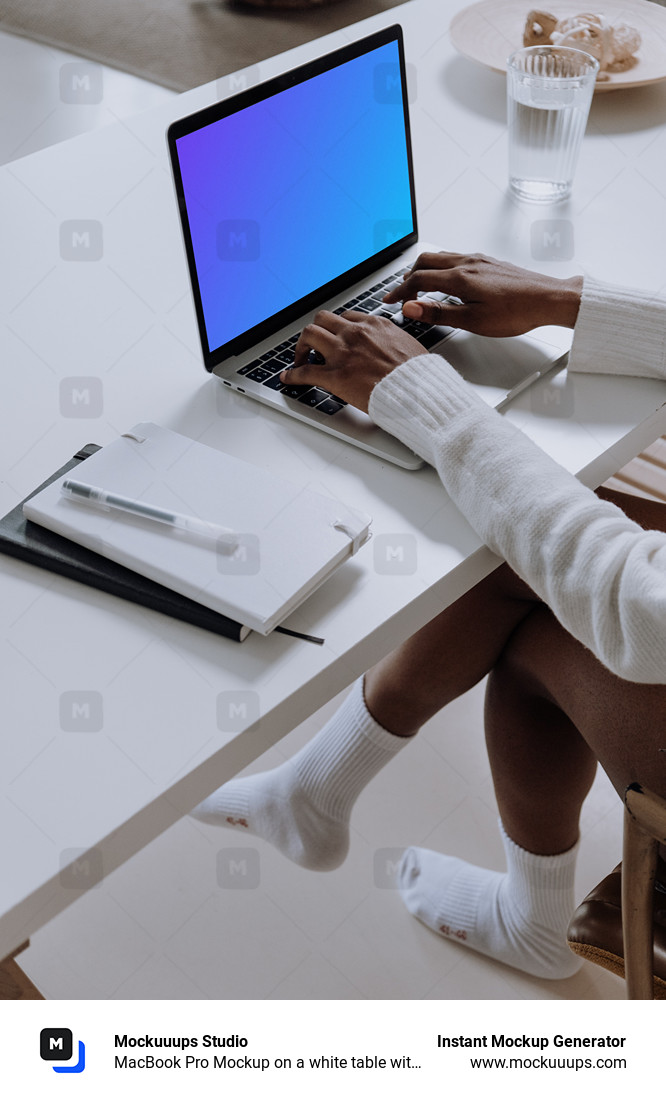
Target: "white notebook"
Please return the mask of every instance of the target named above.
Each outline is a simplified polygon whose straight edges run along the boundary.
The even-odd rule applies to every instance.
[[[25,517],[265,635],[269,633],[369,538],[370,517],[323,495],[157,425],[141,423],[88,458],[79,473],[66,475],[101,489],[183,515],[194,516],[234,531],[236,546],[222,547],[211,539],[201,539],[149,519],[116,511],[104,511],[69,498],[62,493],[63,476],[25,503]]]

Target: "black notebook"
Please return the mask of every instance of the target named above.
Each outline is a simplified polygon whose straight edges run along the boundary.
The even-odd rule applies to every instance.
[[[0,520],[0,551],[22,560],[205,629],[238,642],[243,641],[250,632],[249,628],[180,594],[26,519],[22,501]],[[87,444],[63,466],[25,498],[26,501],[100,449],[97,444]],[[322,645],[323,640],[277,626],[279,632]]]

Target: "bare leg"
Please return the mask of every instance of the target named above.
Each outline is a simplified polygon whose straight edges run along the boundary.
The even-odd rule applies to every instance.
[[[506,564],[496,570],[367,672],[365,676],[365,700],[370,713],[386,729],[399,736],[411,736],[440,709],[476,684],[494,668],[514,631],[541,603],[532,590],[511,571]],[[666,530],[666,507],[650,501],[600,488],[597,495],[616,504],[632,519],[647,529]]]
[[[638,781],[661,795],[666,795],[666,686],[629,683],[614,676],[560,626],[543,605],[534,611],[517,631],[489,680],[486,713],[486,735],[500,814],[509,835],[518,844],[535,853],[550,854],[563,851],[577,841],[580,808],[593,779],[596,759],[600,762],[621,797],[630,782]]]
[[[598,759],[620,794],[634,780],[666,795],[666,687],[629,683],[616,678],[558,624],[544,604],[534,604],[510,635],[489,677],[486,704],[486,737],[504,835],[507,873],[488,871],[443,854],[419,848],[408,849],[401,864],[400,885],[406,907],[434,931],[467,944],[480,952],[540,977],[562,978],[574,973],[578,964],[566,947],[566,930],[575,903],[573,890],[580,810],[594,776]],[[666,509],[646,501],[607,494],[638,522],[652,529],[666,529]]]
[[[571,849],[578,839],[578,821],[583,802],[593,782],[597,765],[597,758],[564,712],[543,692],[542,686],[525,666],[526,648],[531,641],[550,656],[564,633],[545,608],[543,616],[534,612],[529,621],[529,627],[497,664],[488,681],[485,705],[486,741],[500,817],[509,836],[524,849],[545,856]]]
[[[536,605],[515,629],[490,675],[486,701],[486,737],[503,832],[507,872],[488,870],[446,854],[419,847],[407,849],[400,865],[399,882],[403,900],[409,911],[432,930],[506,964],[542,978],[561,979],[573,975],[581,963],[568,949],[565,932],[573,909],[579,811],[596,772],[596,758],[576,728],[532,674],[530,663],[544,653],[549,661],[561,635],[569,638],[543,605]]]
[[[504,564],[434,619],[365,674],[365,700],[369,711],[378,723],[393,734],[408,737],[414,735],[423,724],[447,704],[479,682],[495,665],[514,630],[538,604],[537,596]]]
[[[362,681],[357,682],[338,710],[307,746],[277,769],[227,782],[194,809],[193,816],[207,824],[229,826],[263,837],[293,861],[312,869],[328,870],[340,865],[348,850],[350,813],[360,792],[435,712],[483,678],[498,659],[513,630],[536,604],[536,596],[503,565],[371,670]]]
[[[542,607],[534,593],[504,565],[370,670],[312,742],[277,770],[227,783],[194,811],[195,816],[208,823],[230,825],[264,837],[295,861],[312,868],[327,869],[339,864],[347,852],[349,814],[360,791],[430,717],[489,673],[512,646],[512,638]],[[588,753],[569,731],[578,753],[571,768],[572,806],[562,809],[560,825],[554,818],[552,834],[545,841],[544,851],[561,850],[561,836],[577,812],[591,780],[592,768]],[[553,704],[553,754],[556,758],[561,719]],[[546,706],[540,698],[538,709],[542,715]],[[536,774],[539,764],[537,756],[531,770]]]
[[[550,854],[564,851],[577,841],[580,809],[593,780],[598,759],[621,797],[629,782],[639,781],[659,794],[666,795],[666,686],[629,683],[614,676],[558,624],[545,605],[538,605],[515,632],[489,679],[486,701],[486,737],[500,813],[506,829],[515,842],[533,853]],[[601,490],[600,494],[620,505],[634,520],[650,530],[666,528],[666,508],[659,504]]]

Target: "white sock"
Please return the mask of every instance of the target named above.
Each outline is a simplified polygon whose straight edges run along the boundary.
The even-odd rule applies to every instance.
[[[231,826],[266,839],[296,864],[315,870],[331,870],[344,862],[349,846],[349,821],[353,805],[363,788],[410,739],[389,733],[372,718],[365,705],[361,678],[334,715],[312,740],[292,758],[273,770],[226,783],[192,811],[192,816],[208,824]]]
[[[568,978],[578,970],[582,961],[567,947],[566,936],[568,924],[575,908],[573,887],[578,844],[564,853],[552,856],[536,855],[521,848],[508,837],[500,823],[507,861],[507,873],[485,870],[456,858],[419,848],[410,848],[405,852],[399,871],[400,890],[408,910],[434,931],[509,965],[541,978]]]

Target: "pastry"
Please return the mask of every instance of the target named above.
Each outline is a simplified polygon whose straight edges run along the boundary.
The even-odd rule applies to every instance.
[[[641,46],[641,35],[635,28],[622,22],[612,25],[604,15],[599,13],[582,13],[558,20],[551,13],[534,10],[528,13],[523,35],[523,46],[552,44],[586,51],[597,59],[602,71],[619,71],[635,63],[635,55]]]
[[[527,18],[523,36],[523,46],[547,45],[551,44],[551,33],[554,31],[558,21],[556,17],[550,13],[534,10],[529,12]]]

